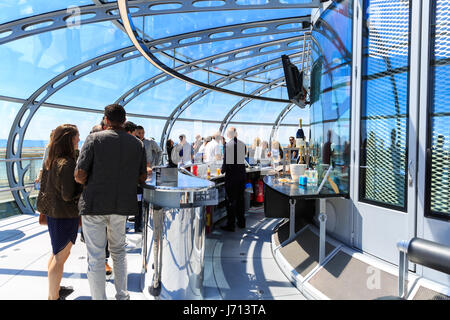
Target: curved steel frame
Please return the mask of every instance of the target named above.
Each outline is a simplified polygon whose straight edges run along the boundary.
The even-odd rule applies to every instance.
[[[19,159],[23,144],[24,137],[28,126],[32,118],[40,106],[52,95],[57,91],[80,77],[111,65],[138,57],[135,47],[131,46],[95,58],[65,71],[48,82],[30,96],[17,114],[11,129],[7,146],[7,173],[11,189],[16,190],[24,185],[24,178],[29,166],[23,167]],[[166,38],[144,42],[149,47],[166,44],[166,48],[153,48],[155,52],[166,50],[168,43],[177,43],[178,47],[198,44],[206,41],[205,33],[213,34],[222,32],[233,32],[234,37],[211,39],[207,42],[220,41],[231,38],[287,32],[302,31],[297,28],[281,30],[277,27],[290,23],[295,23],[292,19],[286,18],[211,29],[193,32]],[[66,11],[59,11],[18,20],[0,26],[0,44],[21,38],[61,28],[68,27],[67,21],[74,16]],[[98,6],[86,6],[80,8],[80,24],[84,24],[109,20],[115,20],[119,17],[114,14],[113,4]],[[214,8],[210,7],[200,10],[196,8],[192,10],[185,6],[181,10],[167,10],[163,13],[172,13],[199,11],[234,10],[243,9],[243,6],[237,5],[232,1],[227,1],[227,7]],[[23,189],[18,192],[13,192],[14,197],[22,212],[34,212],[28,200],[29,193]],[[264,22],[270,26],[262,32],[245,34],[246,30],[263,27]],[[296,49],[297,46],[288,46],[296,41],[296,37],[284,41],[293,40],[285,46],[286,50]],[[194,37],[199,37],[203,41],[188,42],[184,41]],[[261,5],[245,6],[245,9],[261,9]],[[133,16],[146,15],[140,11],[144,7],[132,13]],[[132,3],[132,8],[137,4],[145,6],[145,1],[137,1]],[[193,63],[187,63],[189,70],[198,70],[203,68],[194,69]],[[280,5],[271,1],[272,8],[281,8]],[[162,5],[163,1],[154,1],[147,9],[158,3]],[[301,5],[283,5],[282,7],[304,7]],[[234,56],[221,63],[229,62],[238,57]],[[284,50],[263,52],[267,54]],[[162,11],[153,12],[149,15],[162,13]],[[183,4],[190,2],[192,4],[196,1],[183,1]],[[301,17],[298,21],[305,21],[306,17]],[[101,10],[96,13],[91,11],[92,9]],[[261,47],[257,54],[261,56]],[[267,42],[268,47],[274,42]],[[102,10],[104,14],[97,14]],[[246,58],[252,58],[249,54]],[[259,97],[248,97],[254,99]]]
[[[234,61],[242,60],[264,55],[303,48],[301,44],[294,44],[299,42],[299,37],[293,37],[284,39],[271,41],[238,49],[233,50],[195,61],[183,66],[176,67],[174,70],[187,73],[203,69],[203,70],[219,64],[228,63]],[[162,73],[142,82],[129,90],[120,97],[116,102],[125,105],[138,96],[156,85],[173,78],[164,73]],[[221,84],[219,83],[213,82],[212,84]],[[267,49],[273,48],[271,51]],[[284,102],[289,102],[285,100]]]
[[[254,99],[248,98],[243,98],[237,103],[233,106],[222,121],[219,130],[224,135],[225,130],[232,118],[246,105]],[[252,92],[252,95],[261,95],[270,91],[278,87],[285,82],[283,76],[268,83],[260,87]],[[270,90],[264,90],[268,88]]]
[[[140,57],[133,46],[120,49],[93,59],[69,69],[55,77],[42,86],[29,97],[16,116],[11,129],[8,140],[6,158],[12,160],[7,163],[7,173],[9,182],[11,189],[16,190],[24,185],[23,180],[26,173],[29,167],[22,167],[20,160],[20,155],[26,130],[32,118],[40,106],[53,94],[70,83],[86,75],[117,63]],[[13,195],[20,209],[24,212],[34,212],[28,200],[29,192],[23,189],[19,192],[14,190]],[[285,50],[294,49],[297,47],[295,46],[288,47],[289,44],[296,41],[296,39],[289,38],[284,40]],[[259,50],[267,46],[271,46],[279,42],[275,41],[259,45]],[[211,64],[220,57],[226,54],[209,57]],[[194,71],[194,64],[192,63],[185,68],[186,72],[191,70]],[[228,59],[214,64],[215,65],[232,61],[232,57]],[[264,52],[264,54],[272,53],[273,51]],[[248,50],[247,47],[238,52]],[[232,54],[239,54],[235,50]],[[152,46],[152,41],[147,44]],[[165,74],[159,76],[165,76],[169,79]],[[15,175],[15,170],[17,173],[17,178]]]
[[[130,14],[130,8],[128,4],[128,0],[117,0],[122,21],[127,34],[134,45],[144,57],[147,60],[154,66],[160,70],[173,77],[182,81],[198,86],[202,88],[225,93],[242,97],[257,99],[276,102],[285,102],[281,99],[251,96],[244,93],[226,89],[205,83],[186,76],[169,67],[156,58],[151,51],[145,44],[144,40],[139,35],[135,27]]]
[[[291,104],[286,105],[285,107],[280,113],[276,119],[273,125],[269,138],[269,146],[271,146],[272,140],[275,133],[278,129],[281,122],[285,117],[296,105],[291,103]]]
[[[117,3],[110,3],[102,5],[90,5],[56,11],[20,19],[0,25],[0,45],[14,40],[50,31],[73,26],[78,23],[81,24],[86,24],[120,19]],[[171,0],[169,3],[165,0],[141,0],[137,1],[130,1],[130,7],[134,10],[130,14],[131,17],[197,12],[262,9],[305,8],[319,8],[319,0],[313,0],[309,3],[282,3],[278,0],[269,0],[265,3],[257,4],[243,5],[237,4],[235,0],[219,0],[223,5],[216,5],[212,3],[208,6],[203,7],[194,5],[201,1],[195,0]],[[168,5],[177,6],[177,8],[163,8]]]
[[[224,77],[213,82],[216,85],[228,85],[234,82],[245,79],[245,77],[252,76],[274,70],[282,68],[282,64],[281,59],[277,58],[242,70],[234,73],[226,77]],[[165,149],[166,142],[170,134],[174,124],[182,113],[191,105],[203,97],[211,92],[210,90],[200,89],[195,92],[182,101],[172,112],[167,121],[162,132],[160,141],[161,147]],[[297,53],[290,56],[292,57],[297,57],[302,53]],[[244,75],[244,77],[239,77],[240,75]]]

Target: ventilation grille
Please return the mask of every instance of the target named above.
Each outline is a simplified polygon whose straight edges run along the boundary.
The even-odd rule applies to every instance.
[[[405,188],[407,147],[406,149],[408,102],[409,34],[409,22],[410,12],[409,1],[372,0],[365,2],[365,29],[363,43],[363,88],[362,97],[363,101],[361,131],[361,179],[360,199],[401,208],[405,208]]]

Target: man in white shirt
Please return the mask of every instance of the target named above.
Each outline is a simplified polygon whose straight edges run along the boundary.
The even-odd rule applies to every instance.
[[[222,158],[221,147],[220,141],[221,143],[221,137],[220,132],[218,132],[213,135],[213,139],[206,145],[205,149],[205,153],[206,157],[205,160],[206,162],[210,162],[223,159]]]

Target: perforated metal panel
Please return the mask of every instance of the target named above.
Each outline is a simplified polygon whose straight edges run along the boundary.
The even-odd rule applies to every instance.
[[[410,1],[370,0],[364,1],[362,93],[361,128],[360,200],[405,210],[406,206],[406,177],[408,97],[409,37]]]
[[[431,199],[430,204],[431,213],[445,216],[450,218],[450,107],[448,99],[450,92],[450,0],[436,0],[432,12],[432,32],[431,39],[433,39],[432,45],[430,95],[431,93],[430,110],[430,131],[429,148],[431,148],[431,169],[428,174],[431,174]]]

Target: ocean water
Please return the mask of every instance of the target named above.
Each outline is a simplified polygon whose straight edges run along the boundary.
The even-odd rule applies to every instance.
[[[48,142],[48,140],[24,140],[23,144],[23,148],[45,148]],[[7,145],[7,139],[0,139],[0,149],[6,149]]]

